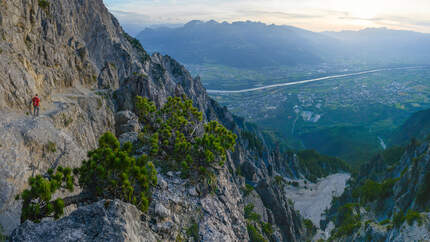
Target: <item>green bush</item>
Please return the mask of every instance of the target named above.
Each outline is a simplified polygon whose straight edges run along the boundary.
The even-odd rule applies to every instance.
[[[56,148],[56,144],[54,142],[50,141],[45,145],[45,147],[48,152],[55,153],[57,149]]]
[[[315,233],[317,229],[311,220],[307,219],[304,219],[304,224],[306,228],[306,230],[312,234],[314,234]]]
[[[200,241],[199,238],[199,227],[197,223],[195,222],[193,222],[190,227],[186,230],[186,233],[189,238],[194,238],[194,241]]]
[[[73,175],[71,168],[67,168],[59,167],[55,170],[50,168],[45,176],[38,175],[29,179],[30,188],[23,191],[16,199],[22,199],[23,203],[21,217],[21,223],[28,219],[35,222],[39,222],[44,217],[52,216],[56,219],[62,216],[64,207],[73,204],[95,201],[102,199],[119,199],[137,206],[140,210],[144,211],[148,208],[150,197],[150,188],[157,183],[156,171],[154,165],[148,161],[148,156],[143,156],[137,159],[131,155],[132,145],[127,143],[120,147],[120,144],[114,135],[110,133],[106,133],[99,140],[99,148],[88,152],[88,160],[84,161],[80,167],[73,170]],[[80,195],[52,200],[56,192],[65,190],[74,191],[75,175],[78,179],[79,185],[83,191]]]
[[[194,173],[198,173],[205,178],[214,177],[212,172],[223,165],[226,160],[228,150],[233,150],[237,136],[215,121],[204,124],[202,118],[202,113],[197,108],[193,107],[192,101],[184,96],[180,97],[169,97],[165,105],[158,109],[156,108],[155,104],[147,99],[137,96],[135,102],[136,113],[144,127],[139,136],[141,147],[149,153],[152,160],[159,162],[159,165],[166,170],[181,170],[182,174],[187,177],[199,177]]]
[[[271,236],[273,233],[273,228],[271,224],[269,223],[261,222],[261,226],[264,234],[266,234],[267,237],[271,237]]]
[[[408,210],[408,211],[405,217],[406,220],[409,225],[412,226],[415,221],[417,221],[420,227],[422,224],[423,219],[419,212],[412,210]]]
[[[277,175],[273,178],[275,179],[275,183],[278,185],[281,185],[285,183],[285,179],[281,176]]]
[[[248,184],[247,183],[243,189],[245,197],[246,196],[248,196],[254,189],[254,187]]]
[[[380,183],[378,183],[374,181],[370,180],[366,180],[364,184],[359,188],[358,192],[361,198],[363,203],[370,202],[377,200],[382,200],[389,197],[393,193],[392,189],[395,184],[399,179],[388,179]]]
[[[318,178],[322,178],[334,173],[342,171],[350,171],[350,167],[343,161],[339,159],[320,154],[314,150],[305,150],[297,153],[299,160],[300,166],[302,169],[306,169],[309,173],[307,176],[308,179],[313,182],[316,182]],[[307,174],[307,171],[302,173]]]
[[[267,241],[263,236],[257,229],[255,226],[249,223],[248,222],[247,229],[250,240],[250,242],[267,242]]]
[[[381,220],[380,225],[385,225],[390,223],[391,222],[390,219],[386,219],[382,221]]]
[[[251,204],[246,205],[244,209],[244,215],[245,219],[247,219],[258,222],[261,218],[261,216],[253,211],[254,207],[254,204],[249,203]]]
[[[0,242],[5,242],[7,238],[3,233],[4,233],[3,228],[0,223]]]
[[[361,217],[359,212],[359,208],[358,204],[350,203],[348,203],[338,209],[336,221],[336,225],[337,225],[336,229],[334,230],[333,237],[338,238],[340,238],[344,236],[351,235],[353,232],[361,227],[361,220],[360,222]]]
[[[41,9],[47,10],[49,8],[50,4],[47,0],[39,0],[38,3],[39,7],[43,8]]]

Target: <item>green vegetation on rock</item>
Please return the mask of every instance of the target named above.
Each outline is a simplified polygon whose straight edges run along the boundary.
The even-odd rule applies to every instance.
[[[419,212],[412,210],[408,210],[408,212],[406,214],[405,218],[407,222],[411,227],[415,221],[417,221],[420,227],[422,225],[423,219]]]
[[[22,199],[23,201],[21,220],[23,222],[28,219],[35,222],[40,222],[43,217],[53,217],[57,219],[62,216],[64,207],[81,202],[96,201],[102,199],[119,199],[137,206],[140,210],[145,211],[148,207],[150,199],[150,188],[157,183],[156,171],[154,165],[149,161],[147,156],[142,156],[137,159],[131,155],[132,147],[131,143],[126,143],[121,147],[119,142],[113,134],[109,133],[105,133],[99,140],[99,148],[88,152],[88,160],[84,161],[80,167],[74,169],[72,174],[72,168],[57,167],[56,170],[50,168],[45,176],[38,175],[29,179],[30,188],[23,191],[16,199]],[[84,191],[77,196],[53,199],[56,193],[60,191],[74,191],[76,176],[80,187]]]
[[[199,227],[197,223],[195,222],[194,221],[188,229],[187,227],[186,233],[189,238],[193,238],[195,242],[196,241],[199,241]]]
[[[394,184],[400,179],[388,179],[380,183],[378,183],[374,181],[370,180],[366,180],[364,184],[360,187],[358,189],[358,193],[360,197],[363,204],[377,200],[382,200],[389,197],[392,193],[394,191],[392,191]]]
[[[341,238],[341,237],[350,235],[359,228],[361,227],[361,222],[360,220],[361,218],[358,204],[350,203],[348,203],[338,209],[338,212],[336,220],[336,227],[332,234],[333,239],[334,238]]]
[[[267,241],[263,236],[258,230],[255,226],[250,223],[247,224],[247,229],[249,237],[251,242],[267,242]]]
[[[50,4],[47,0],[39,0],[38,3],[39,7],[43,8],[41,9],[47,10],[49,8]]]
[[[251,204],[246,205],[244,209],[244,215],[245,219],[247,219],[258,222],[261,218],[261,216],[253,211],[254,207],[254,204],[249,203]]]
[[[6,237],[3,233],[4,231],[3,232],[3,228],[0,224],[0,242],[5,242],[7,238]]]
[[[140,121],[143,125],[143,130],[139,135],[140,147],[149,154],[150,158],[166,170],[180,170],[183,176],[188,177],[195,177],[194,174],[199,174],[210,182],[214,174],[214,170],[224,165],[227,155],[227,151],[233,150],[237,136],[216,121],[212,121],[205,124],[202,120],[202,113],[197,110],[193,105],[192,101],[188,99],[184,96],[180,97],[169,97],[166,103],[162,107],[157,110],[155,104],[147,99],[137,96],[135,102],[136,112]]]
[[[301,167],[305,167],[309,173],[307,177],[310,181],[315,182],[319,178],[325,177],[331,174],[342,171],[346,172],[350,171],[349,166],[343,161],[337,158],[331,157],[324,155],[320,154],[314,150],[305,150],[297,153]]]

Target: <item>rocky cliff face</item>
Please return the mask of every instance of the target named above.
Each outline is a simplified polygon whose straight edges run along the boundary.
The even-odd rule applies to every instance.
[[[19,225],[20,203],[14,200],[15,195],[25,189],[27,178],[34,174],[44,173],[48,169],[59,165],[78,166],[85,157],[86,151],[95,147],[97,138],[105,131],[112,130],[124,141],[135,139],[140,126],[133,115],[133,98],[137,95],[148,97],[160,105],[165,102],[168,96],[186,94],[204,114],[206,120],[218,120],[238,134],[245,128],[224,108],[208,97],[199,79],[193,77],[178,63],[169,57],[156,54],[150,57],[138,43],[123,31],[116,20],[104,6],[102,0],[85,0],[51,1],[26,0],[16,1],[0,0],[0,186],[0,223],[8,234]],[[285,195],[272,179],[276,175],[275,168],[280,175],[301,176],[290,169],[298,165],[293,157],[286,159],[273,152],[265,146],[258,152],[250,147],[246,139],[239,137],[237,150],[230,155],[226,167],[219,173],[220,191],[216,194],[200,195],[198,186],[192,186],[175,174],[161,175],[159,185],[155,188],[151,208],[143,221],[137,221],[140,216],[131,206],[116,201],[107,206],[101,202],[78,209],[71,216],[57,222],[46,221],[40,225],[26,223],[15,231],[12,239],[27,241],[40,240],[55,240],[51,228],[63,232],[64,240],[76,238],[83,240],[104,239],[91,233],[87,229],[113,229],[114,233],[125,230],[117,239],[135,241],[175,240],[181,236],[189,236],[186,229],[197,226],[197,239],[208,241],[249,241],[243,207],[250,201],[258,205],[255,210],[265,222],[273,224],[275,233],[264,236],[273,241],[298,241],[306,237],[302,220],[287,201]],[[36,92],[42,97],[41,116],[36,118],[29,115],[29,101]],[[241,190],[245,185],[245,179],[256,187],[251,200]],[[90,224],[78,223],[84,219],[92,219]],[[242,171],[245,178],[236,174]]]
[[[341,241],[427,241],[430,237],[430,218],[428,213],[430,205],[429,195],[430,189],[430,145],[427,141],[423,143],[411,142],[406,148],[400,160],[391,165],[382,157],[378,157],[372,162],[364,166],[361,171],[344,194],[337,200],[332,210],[327,213],[340,228],[346,228],[346,223],[351,225],[350,230],[345,230],[336,238]],[[343,215],[337,209],[342,206],[353,207],[352,223],[345,220]],[[368,181],[373,179],[376,183]]]

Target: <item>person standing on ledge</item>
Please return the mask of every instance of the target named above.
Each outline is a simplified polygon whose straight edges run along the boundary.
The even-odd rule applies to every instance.
[[[41,101],[39,97],[38,98],[38,94],[37,94],[33,97],[32,101],[33,107],[33,115],[35,116],[39,116],[40,102]]]

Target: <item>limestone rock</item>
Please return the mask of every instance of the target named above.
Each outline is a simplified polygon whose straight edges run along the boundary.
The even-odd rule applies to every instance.
[[[11,234],[11,241],[23,242],[38,241],[54,242],[61,241],[127,241],[131,242],[140,241],[146,241],[151,242],[159,240],[159,236],[150,230],[148,225],[139,218],[143,215],[135,206],[116,200],[104,200],[82,207],[73,212],[68,216],[57,221],[43,222],[36,224],[29,221],[26,222]]]

